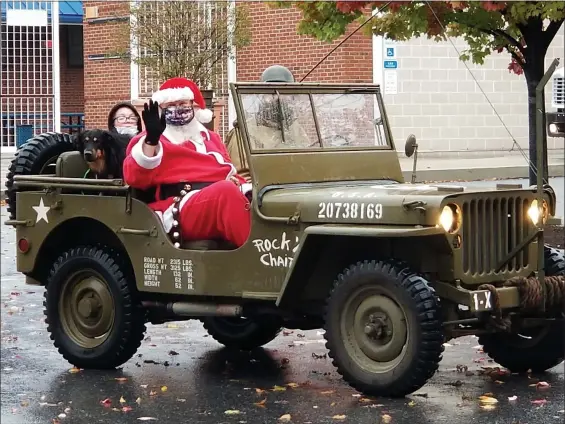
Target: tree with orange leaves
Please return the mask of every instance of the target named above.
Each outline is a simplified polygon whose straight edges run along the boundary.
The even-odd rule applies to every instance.
[[[302,19],[298,28],[300,34],[309,35],[324,41],[332,41],[345,34],[348,25],[356,20],[365,21],[371,11],[380,10],[368,26],[370,33],[401,41],[424,35],[437,41],[443,41],[450,37],[463,37],[469,48],[461,53],[460,60],[483,64],[485,58],[493,52],[507,52],[511,57],[509,72],[525,75],[528,93],[529,133],[530,160],[536,164],[535,90],[545,71],[544,63],[547,50],[565,19],[565,2],[561,1],[356,1],[322,1],[298,2],[273,2],[279,7],[288,7],[292,4],[302,11]],[[535,184],[535,173],[530,169],[530,183]],[[546,136],[544,124],[544,151],[547,156]],[[547,179],[547,157],[543,177]]]

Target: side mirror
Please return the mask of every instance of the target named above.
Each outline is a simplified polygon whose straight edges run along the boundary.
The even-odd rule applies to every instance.
[[[405,144],[405,154],[408,158],[412,157],[418,146],[417,142],[416,137],[414,134],[410,134],[407,139],[407,140]]]

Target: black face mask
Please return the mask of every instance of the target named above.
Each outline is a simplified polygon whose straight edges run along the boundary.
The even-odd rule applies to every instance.
[[[172,106],[164,109],[165,118],[167,125],[177,126],[181,126],[189,124],[193,120],[194,116],[194,111],[193,107],[176,107]]]

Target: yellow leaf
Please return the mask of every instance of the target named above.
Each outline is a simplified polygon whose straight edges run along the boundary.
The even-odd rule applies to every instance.
[[[166,392],[168,390],[167,386],[162,386],[161,389],[162,392]]]
[[[492,410],[496,409],[496,406],[492,404],[481,404],[483,405],[479,405],[481,409],[489,411]]]
[[[287,386],[291,388],[295,388],[300,386],[296,383],[290,382],[292,383],[288,383]]]
[[[372,402],[372,400],[367,398],[361,397],[360,399],[359,397],[359,402],[362,403],[367,403]]]
[[[238,410],[226,410],[224,413],[224,414],[229,415],[236,415],[240,414],[240,411]]]
[[[381,419],[384,424],[387,424],[391,422],[392,418],[390,415],[386,414],[385,414],[381,416]]]
[[[415,400],[414,402],[413,400],[409,402],[408,405],[410,407],[414,407],[416,405]]]
[[[273,391],[286,391],[286,388],[284,387],[279,386],[275,385],[272,390]]]
[[[70,369],[69,372],[73,374],[75,373],[79,373],[80,371],[80,369],[76,367],[74,367]]]
[[[334,415],[332,418],[332,419],[337,420],[344,420],[346,417],[346,415]]]
[[[289,414],[286,414],[282,415],[279,419],[279,421],[285,422],[289,422],[291,419],[291,415]]]
[[[120,398],[119,402],[123,404],[124,403],[126,403],[126,400],[122,397],[124,396],[120,397]]]
[[[330,405],[331,407],[332,405],[332,407],[336,405],[336,402],[332,402]]]
[[[488,405],[493,405],[498,403],[498,400],[492,397],[488,396],[480,396],[479,399],[480,403]]]
[[[262,401],[254,403],[254,405],[261,407],[265,407],[264,406],[267,400],[267,398],[263,399]]]

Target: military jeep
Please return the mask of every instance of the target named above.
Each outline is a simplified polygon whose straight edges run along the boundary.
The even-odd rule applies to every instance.
[[[420,389],[438,368],[446,340],[466,335],[478,335],[486,353],[514,372],[543,371],[564,361],[562,292],[565,263],[562,253],[549,247],[539,250],[539,228],[555,211],[555,193],[545,186],[542,197],[536,197],[536,188],[502,184],[490,190],[467,189],[456,185],[405,183],[379,86],[368,84],[238,83],[230,85],[237,114],[237,131],[251,170],[251,233],[246,243],[236,250],[221,240],[191,240],[176,248],[153,211],[139,199],[138,192],[120,180],[82,179],[87,166],[78,152],[66,150],[57,157],[55,175],[30,175],[30,166],[10,177],[12,218],[6,223],[17,228],[17,269],[26,276],[26,283],[45,286],[45,316],[51,338],[63,357],[78,368],[112,369],[126,362],[135,354],[146,331],[145,323],[200,319],[211,336],[223,345],[239,349],[253,349],[271,342],[284,327],[302,329],[324,328],[328,351],[338,371],[351,386],[369,395],[402,396]],[[418,144],[410,137],[404,150],[411,156]],[[544,271],[544,285],[535,276]]]

